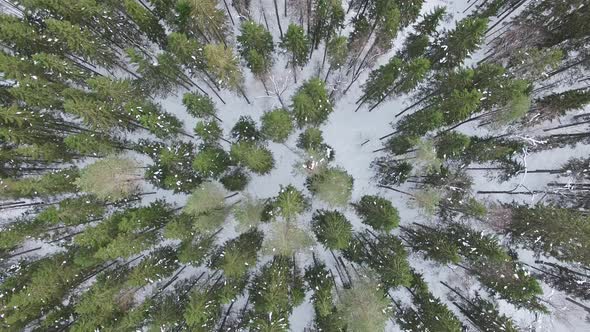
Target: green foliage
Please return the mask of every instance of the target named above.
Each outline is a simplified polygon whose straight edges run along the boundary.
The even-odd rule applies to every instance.
[[[80,190],[95,195],[99,200],[116,201],[130,197],[138,192],[142,176],[138,174],[138,165],[134,160],[115,156],[110,156],[99,160],[80,171],[80,176],[75,182]]]
[[[440,45],[444,45],[444,47],[439,46],[435,53],[432,63],[436,63],[438,66],[452,68],[462,64],[465,59],[479,47],[485,36],[487,28],[488,18],[473,17],[467,17],[457,23],[455,29],[448,32],[442,39]]]
[[[183,208],[183,212],[193,216],[197,216],[205,213],[209,213],[216,210],[221,210],[225,207],[224,196],[225,194],[219,186],[214,183],[208,182],[203,184],[192,193],[188,198],[185,207]]]
[[[208,290],[201,290],[195,289],[191,293],[183,315],[184,320],[189,328],[194,331],[211,331],[216,324],[218,319],[221,315],[221,304],[215,297],[215,293]]]
[[[30,267],[30,270],[26,271],[24,275],[16,275],[12,278],[18,278],[21,280],[5,280],[3,286],[3,304],[0,313],[3,317],[3,325],[12,330],[19,330],[24,329],[26,325],[35,319],[40,318],[43,314],[61,303],[62,299],[67,293],[69,289],[77,284],[83,277],[85,271],[72,263],[71,257],[63,254],[58,254],[52,257],[44,259]],[[10,289],[4,287],[12,284],[20,286],[5,292]]]
[[[352,261],[358,264],[364,264],[368,266],[377,273],[384,284],[388,287],[395,288],[401,286],[408,286],[412,279],[411,270],[407,258],[407,253],[401,241],[393,235],[381,233],[374,235],[369,232],[357,233],[355,238],[344,252],[345,256]]]
[[[78,169],[72,168],[49,173],[36,177],[32,177],[20,179],[16,179],[8,178],[0,180],[0,197],[13,199],[20,198],[49,197],[70,192],[75,192],[77,188],[75,182],[76,178],[79,173]]]
[[[245,60],[248,66],[255,75],[262,75],[268,72],[272,65],[273,61],[272,54],[274,50],[272,35],[260,24],[258,24],[251,20],[247,20],[242,23],[240,30],[241,34],[237,38],[239,45],[239,50],[240,54]]]
[[[278,256],[290,257],[294,254],[302,251],[314,245],[314,241],[312,235],[307,231],[292,222],[283,221],[279,221],[272,224],[272,228],[265,240],[263,244],[263,249],[265,254],[280,255]]]
[[[222,270],[226,278],[235,279],[244,277],[247,272],[251,267],[255,267],[257,259],[257,251],[261,248],[263,239],[263,233],[255,228],[241,234],[236,238],[226,241],[217,253],[212,260],[211,265],[213,268]]]
[[[209,121],[198,121],[194,129],[195,134],[203,141],[205,145],[212,145],[216,144],[223,136],[223,129],[219,125],[219,124],[216,120]]]
[[[390,201],[378,196],[365,195],[361,197],[360,201],[353,205],[356,211],[361,217],[364,224],[369,225],[376,230],[380,230],[387,232],[395,228],[399,225],[400,219],[398,211],[391,203]]]
[[[309,41],[304,31],[303,27],[292,23],[290,23],[287,30],[280,42],[280,47],[286,50],[290,55],[290,62],[294,68],[298,66],[302,67],[307,64],[308,60],[309,45]]]
[[[248,174],[241,168],[237,167],[223,176],[219,181],[223,185],[226,190],[231,191],[241,191],[245,189],[249,182],[250,178]]]
[[[329,271],[323,263],[319,263],[314,258],[314,264],[306,268],[304,277],[309,286],[313,291],[312,299],[315,313],[315,327],[322,330],[329,331],[339,331],[344,329],[344,324],[334,304],[334,298],[332,290],[333,284]]]
[[[273,260],[262,267],[259,274],[255,276],[249,288],[250,300],[253,306],[248,315],[248,325],[253,330],[278,331],[289,331],[289,317],[294,307],[300,304],[300,294],[304,294],[303,284],[303,280],[295,266],[295,262],[289,257],[275,257]],[[270,311],[274,314],[269,315]]]
[[[271,152],[266,148],[250,142],[239,142],[231,145],[230,155],[233,160],[244,166],[253,172],[262,175],[268,174],[274,166],[275,162]]]
[[[213,76],[220,85],[229,88],[229,89],[239,91],[243,83],[243,77],[240,68],[238,59],[233,53],[232,49],[224,46],[223,44],[206,44],[204,47],[204,54],[207,65],[207,69]]]
[[[213,146],[204,146],[195,156],[194,160],[192,162],[193,169],[199,173],[202,177],[209,178],[218,178],[222,173],[226,171],[230,163],[230,158],[226,151],[219,147]]]
[[[261,119],[262,126],[261,131],[264,136],[274,142],[280,143],[284,143],[292,132],[294,128],[292,119],[290,114],[287,110],[281,109],[276,109],[268,112],[265,112]]]
[[[309,190],[322,201],[334,206],[345,206],[351,198],[354,179],[345,170],[338,168],[325,168],[308,178],[306,183]]]
[[[183,94],[182,102],[186,109],[188,113],[198,118],[209,119],[216,116],[216,111],[215,106],[213,102],[210,97],[201,94],[197,92],[191,92]]]
[[[262,222],[262,217],[265,206],[264,203],[258,200],[248,197],[248,199],[243,202],[239,205],[233,209],[233,213],[237,222],[236,229],[239,232],[243,232],[256,227]]]
[[[511,210],[509,229],[514,242],[538,253],[552,256],[562,261],[586,264],[590,263],[590,257],[588,248],[589,242],[587,241],[590,235],[590,222],[585,214],[571,209],[540,205],[529,207],[516,205]]]
[[[320,78],[314,78],[307,81],[300,87],[292,98],[292,102],[293,114],[299,127],[303,127],[306,125],[319,125],[326,121],[329,115],[333,111],[333,107],[326,90],[325,84]]]
[[[81,154],[93,155],[107,155],[115,153],[120,149],[118,143],[107,136],[99,136],[94,134],[82,133],[77,134],[71,134],[64,138],[64,143],[68,148]]]
[[[193,169],[191,165],[195,156],[195,148],[192,143],[176,142],[174,144],[168,145],[161,143],[144,142],[140,141],[140,150],[150,156],[155,164],[150,165],[146,173],[145,178],[153,184],[158,187],[169,190],[173,190],[175,193],[180,192],[187,193],[191,191],[202,182],[202,178]]]
[[[426,258],[432,260],[436,261],[442,264],[452,263],[456,263],[460,262],[459,250],[458,245],[448,240],[446,233],[435,231],[426,227],[415,227],[410,229],[403,229],[408,236],[408,242],[414,250],[423,252]]]
[[[56,205],[48,207],[39,213],[36,217],[37,220],[53,224],[57,224],[62,223],[66,225],[76,225],[84,223],[101,216],[105,213],[106,209],[104,203],[89,195],[83,195],[85,196],[71,198],[67,198],[61,201]]]
[[[416,309],[410,307],[402,309],[401,314],[397,320],[403,330],[416,332],[427,331],[440,331],[459,332],[464,330],[461,322],[454,314],[440,299],[435,297],[429,292],[427,284],[421,274],[413,273],[413,278],[411,287],[410,289]]]
[[[385,331],[385,327],[390,314],[390,302],[385,295],[384,291],[375,281],[368,279],[356,280],[352,288],[344,289],[341,294],[337,306],[338,313],[346,325],[346,331]]]
[[[131,270],[127,279],[127,285],[134,287],[141,287],[147,284],[153,283],[169,276],[178,268],[178,264],[175,250],[170,247],[164,247],[158,249],[143,260]]]
[[[471,138],[464,134],[454,131],[447,131],[440,135],[436,140],[435,145],[438,158],[443,159],[450,159],[452,160],[464,154],[465,151],[469,146],[471,142]]]
[[[345,64],[348,55],[347,38],[344,36],[338,36],[333,38],[328,42],[327,46],[327,54],[332,71],[338,69]]]
[[[334,250],[341,250],[347,248],[352,238],[352,226],[351,224],[344,215],[337,211],[317,210],[312,217],[312,228],[319,242],[321,243],[329,249]]]
[[[298,190],[292,185],[289,185],[285,187],[281,187],[279,193],[272,203],[273,209],[274,207],[273,215],[282,217],[285,221],[292,221],[309,207],[309,202],[302,192]]]
[[[239,142],[255,142],[260,140],[262,136],[260,132],[256,127],[256,122],[249,116],[241,116],[232,128],[231,133],[232,138]]]
[[[182,242],[180,247],[178,251],[178,259],[181,263],[186,264],[190,264],[196,267],[202,265],[208,257],[215,244],[215,237],[211,236],[204,237],[202,236],[198,236],[193,239],[185,240]]]

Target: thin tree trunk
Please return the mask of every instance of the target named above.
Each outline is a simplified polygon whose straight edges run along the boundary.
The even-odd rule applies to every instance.
[[[381,185],[377,185],[377,187],[383,188],[397,192],[411,197],[414,197],[414,195],[410,193],[397,189],[394,188],[390,186]]]
[[[227,0],[223,0],[224,4],[225,7],[228,15],[231,21],[232,25],[235,25],[235,23],[230,11],[229,7],[227,3]]]
[[[278,9],[277,0],[273,0],[275,11],[277,22],[280,34],[281,40],[283,37],[283,33],[280,21],[280,18]]]

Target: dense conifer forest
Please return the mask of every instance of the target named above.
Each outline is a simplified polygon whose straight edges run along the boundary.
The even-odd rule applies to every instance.
[[[0,331],[367,331],[459,332],[464,331],[589,331],[590,323],[590,2],[583,0],[0,0]]]

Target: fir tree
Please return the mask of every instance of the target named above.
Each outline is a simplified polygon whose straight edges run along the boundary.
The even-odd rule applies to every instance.
[[[331,250],[341,250],[347,248],[352,237],[352,226],[345,216],[337,211],[316,210],[312,218],[312,227],[314,232],[320,243],[321,243],[327,248]]]
[[[304,83],[296,92],[292,99],[292,104],[294,117],[299,127],[302,127],[308,124],[315,125],[319,125],[326,121],[329,115],[333,110],[332,104],[328,97],[324,82],[317,78],[314,78]]]

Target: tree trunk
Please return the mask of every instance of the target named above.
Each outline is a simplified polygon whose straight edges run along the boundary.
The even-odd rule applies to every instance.
[[[280,21],[280,18],[278,9],[277,0],[273,0],[275,11],[277,22],[280,34],[280,38],[282,39],[283,37],[283,33]]]
[[[227,3],[227,0],[223,0],[224,4],[225,7],[228,15],[231,21],[232,25],[235,25],[235,23],[230,11],[229,7]]]
[[[542,131],[546,132],[559,129],[566,128],[567,128],[584,124],[590,123],[590,120],[585,120],[587,121],[578,122],[567,124],[545,129]]]
[[[489,32],[502,22],[515,11],[522,5],[525,3],[526,3],[527,0],[522,0],[522,1],[516,4],[510,11],[500,18],[499,18],[497,22],[496,22],[490,27],[485,31],[485,34],[489,33]]]
[[[377,187],[388,189],[411,197],[414,197],[414,195],[410,193],[397,189],[394,188],[390,186],[381,185],[377,185]]]

